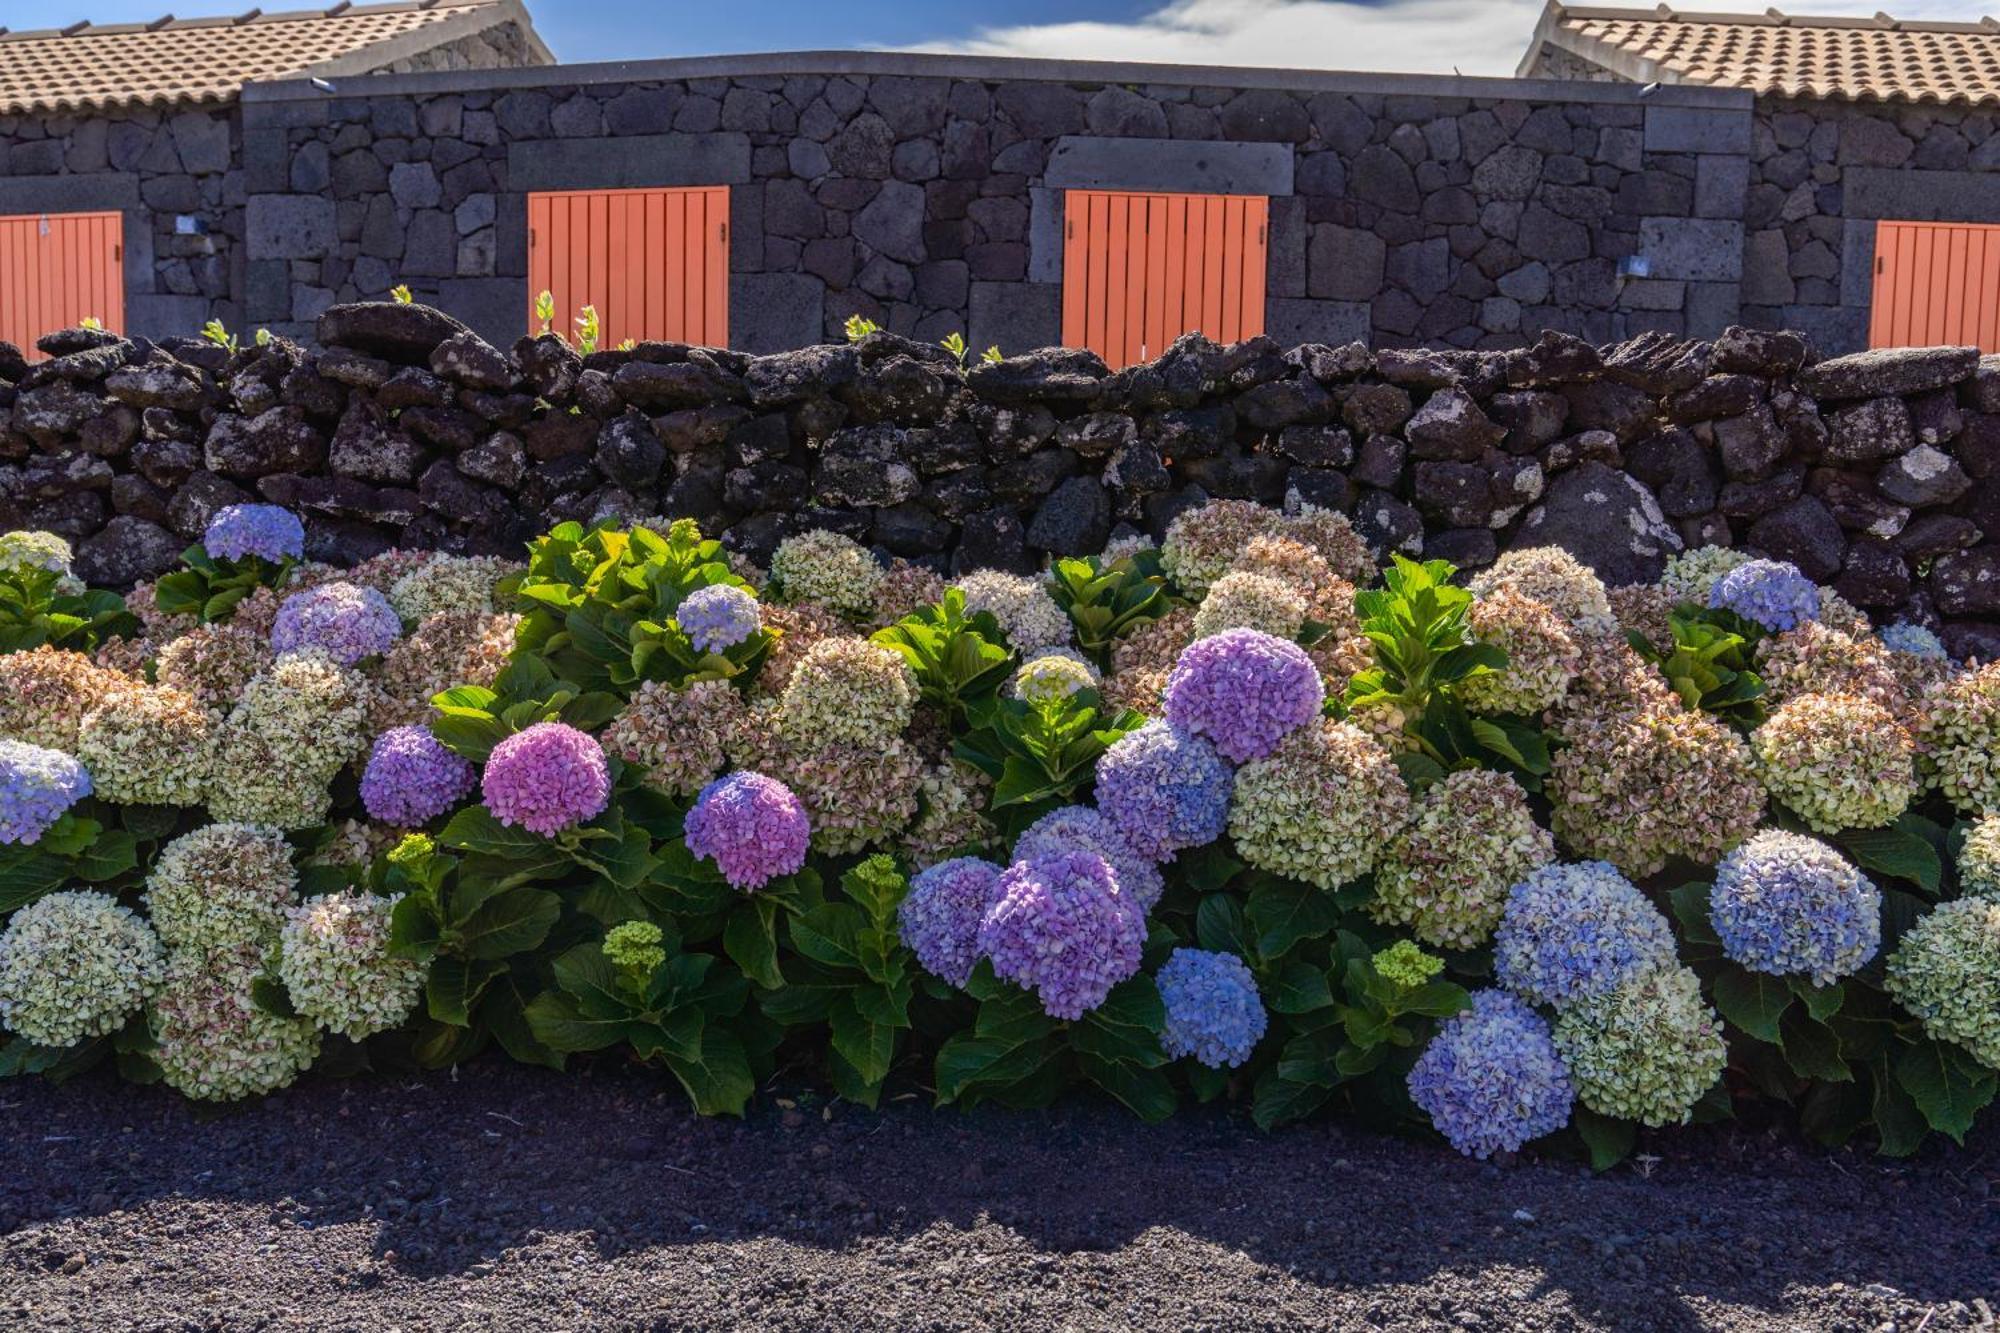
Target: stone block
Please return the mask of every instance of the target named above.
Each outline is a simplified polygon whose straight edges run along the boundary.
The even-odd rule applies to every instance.
[[[527,332],[529,298],[520,282],[510,278],[464,277],[444,279],[440,284],[439,306],[496,346],[508,347]]]
[[[733,348],[758,355],[787,350],[819,343],[824,325],[825,285],[819,279],[799,274],[735,274],[730,277],[730,342]]]
[[[1685,310],[1685,336],[1700,339],[1713,339],[1739,320],[1741,304],[1739,285],[1733,282],[1689,282]]]
[[[1009,356],[1033,349],[1058,345],[1061,341],[1061,288],[1059,283],[1023,282],[972,282],[970,289],[967,340],[976,353],[996,344]]]
[[[336,209],[334,201],[326,196],[250,195],[246,208],[246,255],[251,260],[319,258],[330,252],[336,242]]]
[[[1747,103],[1742,109],[1663,106],[1650,106],[1645,109],[1644,147],[1647,152],[1747,155],[1752,144],[1752,113]]]
[[[1740,221],[1651,217],[1640,220],[1640,248],[1649,263],[1649,278],[1733,282],[1741,278],[1743,270],[1743,228]]]
[[[1355,341],[1369,341],[1371,329],[1371,305],[1364,301],[1274,298],[1266,302],[1266,333],[1283,347],[1312,342],[1336,346]]]
[[[1693,213],[1699,218],[1738,219],[1743,218],[1749,183],[1749,159],[1736,155],[1706,154],[1698,157]]]
[[[690,186],[748,183],[752,178],[750,139],[743,133],[717,132],[692,134],[636,135],[611,138],[518,141],[509,144],[507,183],[513,190],[593,189]]]
[[[1842,176],[1843,212],[1847,218],[1966,222],[1989,222],[2000,215],[2000,174],[1865,167],[1849,167]]]
[[[1066,135],[1056,141],[1044,175],[1048,187],[1185,191],[1273,195],[1293,194],[1293,151],[1289,144],[1195,141]]]
[[[200,329],[210,316],[210,306],[206,297],[192,295],[131,294],[126,297],[125,332],[131,336],[158,339],[189,335]]]

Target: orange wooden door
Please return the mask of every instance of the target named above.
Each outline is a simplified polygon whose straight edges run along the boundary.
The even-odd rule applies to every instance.
[[[1264,332],[1268,230],[1268,198],[1257,196],[1082,190],[1067,190],[1064,203],[1063,343],[1096,351],[1115,369],[1157,356],[1180,334],[1196,330],[1227,343]]]
[[[612,348],[627,339],[676,341],[722,347],[728,346],[728,186],[535,193],[529,196],[530,329],[540,327],[532,308],[540,292],[554,295],[557,330],[568,334],[581,307],[594,304],[602,321],[601,347]]]
[[[1975,345],[1987,352],[2000,352],[2000,226],[1886,221],[1877,223],[1875,268],[1869,340],[1872,347],[1951,345]]]
[[[0,217],[0,341],[11,342],[34,357],[34,341],[44,334],[94,318],[113,331],[124,328],[122,216],[116,212],[72,214],[42,214]]]

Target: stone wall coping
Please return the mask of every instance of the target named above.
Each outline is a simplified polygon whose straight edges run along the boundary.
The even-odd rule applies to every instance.
[[[346,82],[332,95],[302,79],[247,84],[241,98],[246,104],[315,101],[330,97],[417,96],[500,89],[638,83],[721,77],[820,76],[899,76],[1101,84],[1140,84],[1503,100],[1635,104],[1749,111],[1756,101],[1749,91],[1663,84],[1647,92],[1632,85],[1514,78],[980,56],[911,52],[834,50],[766,53],[370,76],[363,83]]]

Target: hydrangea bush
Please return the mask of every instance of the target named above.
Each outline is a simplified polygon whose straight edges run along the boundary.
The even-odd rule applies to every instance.
[[[1605,1163],[1634,1146],[1634,1129],[1716,1117],[1761,1096],[1812,1109],[1807,1132],[1913,1152],[1927,1129],[1962,1137],[2000,1080],[2000,667],[1954,662],[1925,626],[1884,631],[1794,568],[1713,547],[1677,556],[1657,583],[1611,589],[1565,551],[1514,550],[1468,579],[1442,562],[1376,564],[1341,514],[1221,499],[1175,517],[1157,548],[1121,528],[1115,551],[1036,572],[944,571],[817,530],[791,535],[761,569],[684,521],[559,525],[516,561],[391,550],[347,572],[305,560],[303,525],[269,505],[224,509],[180,570],[93,610],[88,654],[45,642],[0,653],[0,1069],[64,1073],[110,1057],[191,1097],[225,1101],[275,1090],[347,1045],[444,1068],[488,1050],[552,1066],[612,1047],[668,1071],[703,1112],[740,1112],[775,1070],[810,1060],[842,1097],[873,1103],[897,1079],[953,1104],[1037,1105],[1084,1084],[1153,1119],[1189,1100],[1244,1099],[1261,1126],[1333,1108],[1432,1128],[1460,1152],[1491,1158],[1556,1135]],[[0,579],[67,579],[67,545],[33,532],[0,541]]]

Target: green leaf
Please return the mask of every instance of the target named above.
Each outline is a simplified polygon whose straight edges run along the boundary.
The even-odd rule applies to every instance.
[[[1116,1099],[1149,1124],[1162,1122],[1173,1114],[1178,1100],[1172,1084],[1163,1071],[1120,1061],[1108,1061],[1087,1057],[1079,1059],[1079,1069],[1084,1077]]]
[[[1296,881],[1265,877],[1250,892],[1246,908],[1248,919],[1256,935],[1256,950],[1267,961],[1277,960],[1298,941],[1319,937],[1331,931],[1339,920],[1339,908],[1332,895],[1312,886]]]
[[[1930,1126],[1960,1144],[1979,1112],[1992,1100],[2000,1076],[1978,1064],[1969,1054],[1955,1044],[1926,1040],[1907,1046],[1895,1059],[1895,1079],[1913,1100]]]
[[[467,958],[497,960],[539,947],[561,915],[561,901],[554,893],[522,885],[488,896],[466,915],[453,921],[450,930],[456,949]]]
[[[550,840],[519,826],[503,825],[484,805],[471,805],[459,811],[446,825],[436,839],[441,846],[535,866],[560,865],[564,859],[561,850]]]
[[[1326,968],[1294,959],[1286,963],[1264,989],[1267,1002],[1272,1011],[1289,1014],[1308,1013],[1331,1007],[1335,1002]]]
[[[1887,1156],[1908,1156],[1919,1148],[1928,1132],[1928,1118],[1891,1069],[1886,1058],[1872,1065],[1874,1087],[1873,1116],[1880,1140],[1880,1151]]]
[[[1166,1056],[1160,1048],[1157,1035],[1165,1021],[1164,1008],[1152,978],[1141,975],[1115,987],[1102,1004],[1072,1024],[1068,1031],[1069,1045],[1077,1052],[1105,1062],[1120,1062],[1153,1067],[1166,1063]]]
[[[115,879],[136,869],[138,864],[137,842],[132,834],[122,829],[105,829],[100,831],[89,846],[79,853],[72,865],[77,878],[92,883],[101,883]]]
[[[859,1011],[850,998],[843,997],[845,1002],[836,1001],[829,1010],[830,1045],[854,1070],[865,1083],[877,1086],[887,1076],[894,1058],[898,1032],[897,1027],[873,1021]]]
[[[1824,1023],[1840,1011],[1846,995],[1843,983],[1836,982],[1823,987],[1795,977],[1791,982],[1792,991],[1803,1001],[1807,1012],[1812,1019]]]
[[[1802,1010],[1794,1009],[1785,1014],[1781,1024],[1781,1043],[1786,1062],[1799,1077],[1829,1083],[1847,1082],[1853,1076],[1841,1054],[1838,1038],[1831,1029]]]
[[[788,933],[794,947],[807,958],[829,967],[859,971],[863,967],[857,940],[866,923],[859,910],[844,904],[826,904],[792,916],[788,923]]]
[[[1201,948],[1214,952],[1244,955],[1251,951],[1242,908],[1234,897],[1220,893],[1210,893],[1202,898],[1196,912],[1196,935]]]
[[[470,1026],[472,1012],[482,991],[504,968],[498,962],[439,957],[433,964],[427,981],[426,1010],[430,1017],[440,1023],[458,1027]]]
[[[10,849],[0,852],[0,914],[10,913],[62,888],[69,878],[69,865],[66,860],[24,849]]]
[[[1715,978],[1713,997],[1717,1009],[1726,1020],[1741,1030],[1765,1042],[1776,1043],[1780,1040],[1780,1020],[1794,998],[1791,990],[1782,979],[1730,966]]]
[[[1574,1109],[1573,1122],[1588,1152],[1593,1170],[1604,1171],[1624,1160],[1631,1153],[1636,1141],[1636,1126],[1633,1122],[1611,1118],[1579,1105]]]
[[[735,1033],[711,1023],[702,1029],[698,1051],[693,1057],[668,1056],[664,1062],[686,1091],[697,1113],[705,1115],[741,1115],[755,1091],[756,1081],[742,1042]]]
[[[776,989],[785,983],[779,967],[776,937],[776,905],[769,898],[754,895],[730,912],[725,922],[723,938],[724,950],[750,980],[766,989]]]
[[[1332,1095],[1331,1088],[1293,1082],[1280,1077],[1275,1068],[1268,1068],[1256,1082],[1253,1095],[1252,1116],[1254,1122],[1260,1129],[1268,1131],[1280,1125],[1303,1119],[1321,1107]]]
[[[1917,884],[1933,899],[1941,892],[1943,867],[1937,848],[1929,841],[1900,822],[1888,828],[1846,830],[1837,835],[1836,842],[1863,868],[1884,876]]]

